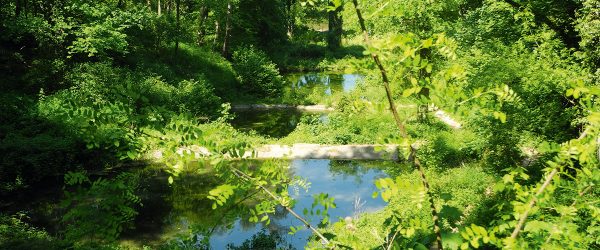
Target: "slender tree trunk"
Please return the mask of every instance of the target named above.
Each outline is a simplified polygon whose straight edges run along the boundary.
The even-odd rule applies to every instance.
[[[432,216],[432,220],[434,228],[434,233],[436,236],[436,245],[431,247],[430,249],[434,249],[443,250],[443,246],[439,215],[436,207],[434,201],[424,169],[420,162],[416,153],[416,148],[411,145],[409,149],[409,161],[412,161],[412,165],[418,170],[421,177],[422,184],[430,204],[430,211]],[[387,75],[387,72],[382,64],[378,55],[373,53],[371,56],[381,73],[387,98],[395,121],[400,133],[401,137],[405,138],[409,138],[404,124],[399,116],[392,96],[389,79]],[[370,45],[370,39],[366,27],[365,22],[358,4],[358,0],[352,0],[354,5],[359,23],[364,36],[365,45]]]
[[[180,30],[180,0],[176,0],[176,29],[177,33],[175,39],[176,40],[175,55],[177,55],[179,48],[179,35],[181,31]]]
[[[27,0],[23,0],[23,11],[25,16],[27,17],[30,11],[29,6],[29,1]]]
[[[230,29],[231,23],[230,25],[231,19],[231,10],[232,6],[231,5],[231,1],[228,1],[227,4],[226,24],[225,27],[225,33],[223,41],[222,54],[223,57],[227,57],[228,51],[228,38],[230,34]]]
[[[147,3],[147,8],[151,10],[151,1],[149,0],[147,0],[146,5]]]
[[[202,46],[205,34],[205,29],[204,24],[208,17],[209,11],[208,7],[205,5],[203,5],[200,10],[199,30],[198,31],[197,44]]]
[[[213,40],[213,49],[216,49],[219,35],[220,31],[220,26],[218,20],[216,20],[215,23],[215,36]]]
[[[16,17],[20,16],[22,9],[22,5],[21,1],[23,0],[15,0],[15,15]]]
[[[292,38],[293,36],[294,31],[295,27],[295,16],[293,12],[293,7],[296,1],[297,0],[287,0],[287,4],[286,8],[287,12],[287,34],[289,38]]]
[[[157,12],[158,16],[161,16],[162,13],[161,0],[158,0],[157,5]]]
[[[328,48],[331,50],[335,50],[341,47],[341,43],[343,28],[343,21],[341,13],[343,9],[343,6],[338,6],[335,10],[328,13],[328,32],[327,36]],[[333,2],[330,2],[330,6],[333,6]]]

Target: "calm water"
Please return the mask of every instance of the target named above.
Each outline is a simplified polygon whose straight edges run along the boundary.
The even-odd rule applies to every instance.
[[[212,234],[209,239],[211,249],[226,249],[228,245],[239,246],[248,241],[254,236],[269,235],[277,237],[278,247],[298,249],[303,249],[311,233],[308,229],[304,229],[293,235],[288,234],[290,226],[298,226],[303,224],[282,209],[272,216],[270,225],[249,223],[247,218],[241,218],[239,211],[232,211],[212,210],[210,201],[205,198],[207,186],[210,186],[210,180],[206,180],[201,177],[184,178],[175,182],[171,188],[161,190],[155,187],[144,200],[144,208],[139,217],[144,219],[138,222],[139,232],[131,232],[134,241],[145,243],[150,242],[182,241],[189,238],[201,239],[206,235]],[[332,222],[347,216],[353,217],[362,212],[369,212],[379,210],[387,204],[380,199],[372,199],[371,195],[376,189],[373,183],[376,179],[388,176],[382,170],[372,166],[381,165],[381,162],[373,161],[294,160],[290,162],[291,166],[291,175],[301,176],[307,179],[311,184],[308,190],[291,188],[290,193],[297,202],[294,210],[301,215],[304,208],[311,209],[314,194],[324,192],[335,198],[336,208],[331,208],[329,212]],[[312,223],[318,221],[319,217],[312,217]],[[359,208],[355,206],[357,200],[362,204]]]
[[[302,119],[315,119],[319,122],[327,122],[327,114],[301,112],[288,109],[273,109],[271,110],[254,110],[236,111],[235,113],[236,117],[231,121],[232,126],[241,131],[247,132],[254,131],[260,135],[278,138],[284,137],[291,133],[295,129]]]
[[[237,129],[245,132],[254,131],[260,135],[278,138],[284,137],[293,131],[302,119],[306,119],[310,116],[315,116],[322,122],[327,121],[327,115],[295,111],[296,110],[283,110],[274,109],[270,110],[253,110],[235,111],[236,118],[230,123]],[[285,76],[286,80],[290,85],[286,91],[294,93],[292,95],[301,99],[315,91],[320,92],[324,96],[330,95],[340,92],[348,92],[354,89],[363,76],[358,74],[339,74],[317,73],[305,73],[301,74],[290,74]],[[314,117],[309,118],[314,120]]]
[[[285,76],[287,82],[291,83],[290,89],[300,91],[306,89],[312,90],[316,88],[323,88],[323,95],[331,95],[338,92],[348,92],[354,89],[360,80],[362,80],[363,76],[359,74],[340,74],[318,73],[305,73],[301,74],[290,74]]]

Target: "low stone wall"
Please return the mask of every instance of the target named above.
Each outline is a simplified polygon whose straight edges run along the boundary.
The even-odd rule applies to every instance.
[[[398,145],[333,145],[305,144],[301,144],[290,145],[264,145],[256,148],[254,152],[246,152],[243,157],[257,159],[324,159],[347,160],[390,160],[397,161],[399,158]],[[206,148],[198,146],[192,146],[185,148],[180,148],[177,153],[182,154],[186,151],[194,154],[196,158],[208,157],[211,153]],[[162,158],[162,152],[156,151],[151,153],[150,157],[158,160]]]
[[[300,111],[317,112],[330,112],[334,111],[334,109],[325,105],[297,105],[275,104],[240,104],[236,105],[232,105],[232,110],[258,110],[281,109],[292,109]]]

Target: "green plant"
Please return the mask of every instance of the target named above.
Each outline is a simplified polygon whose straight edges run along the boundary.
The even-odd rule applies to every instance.
[[[30,249],[35,250],[50,249],[55,250],[68,248],[70,247],[68,243],[60,240],[53,237],[47,232],[42,229],[34,227],[25,222],[26,216],[23,214],[19,214],[11,216],[0,214],[0,249]]]
[[[67,240],[81,244],[87,244],[95,242],[110,242],[116,239],[125,230],[131,227],[133,220],[137,214],[136,207],[141,205],[140,199],[135,193],[137,186],[137,176],[130,173],[121,173],[113,179],[109,179],[99,178],[93,181],[89,179],[87,175],[81,172],[70,172],[65,175],[65,184],[69,186],[75,186],[75,190],[71,191],[65,190],[65,199],[61,205],[68,210],[61,220],[65,225],[64,233]]]
[[[212,117],[217,116],[221,107],[221,98],[220,98],[214,94],[214,88],[204,79],[200,79],[198,80],[185,80],[179,83],[177,90],[177,101],[181,106],[180,111],[189,112],[196,116],[201,115],[208,115]]]
[[[249,47],[241,47],[235,50],[233,54],[233,66],[237,74],[238,79],[243,89],[260,97],[275,96],[279,95],[282,91],[283,85],[283,81],[275,64],[271,62],[265,53],[251,46]]]

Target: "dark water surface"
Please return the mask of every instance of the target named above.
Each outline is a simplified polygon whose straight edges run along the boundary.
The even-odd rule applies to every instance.
[[[149,195],[143,199],[144,206],[137,222],[137,231],[128,232],[128,241],[132,241],[139,245],[153,241],[158,244],[166,242],[179,242],[183,245],[194,245],[193,241],[200,245],[199,241],[209,234],[210,249],[227,249],[228,245],[233,246],[241,246],[244,242],[248,243],[253,237],[260,238],[277,239],[277,246],[282,248],[303,249],[312,233],[307,229],[303,229],[292,235],[288,234],[290,226],[298,226],[303,225],[297,219],[281,208],[272,216],[270,226],[263,223],[255,224],[248,222],[248,218],[242,218],[240,211],[212,210],[210,201],[206,199],[207,190],[219,184],[199,176],[183,177],[174,183],[171,188],[150,187]],[[326,193],[335,198],[336,207],[329,210],[330,220],[335,221],[348,216],[353,217],[362,212],[372,212],[382,208],[387,204],[380,199],[370,198],[375,189],[374,180],[387,176],[379,166],[384,164],[377,161],[343,161],[321,160],[295,160],[291,162],[290,175],[305,177],[311,183],[308,192],[301,188],[290,188],[289,193],[297,202],[294,209],[300,215],[305,208],[310,210],[313,202],[313,194]],[[318,222],[321,217],[309,217],[312,223]]]
[[[276,138],[284,137],[291,133],[295,129],[302,119],[316,119],[320,122],[325,122],[327,119],[327,114],[320,113],[302,112],[291,109],[274,109],[270,110],[252,110],[236,111],[235,113],[236,117],[231,121],[232,126],[241,131],[247,132],[254,131],[260,135]]]

